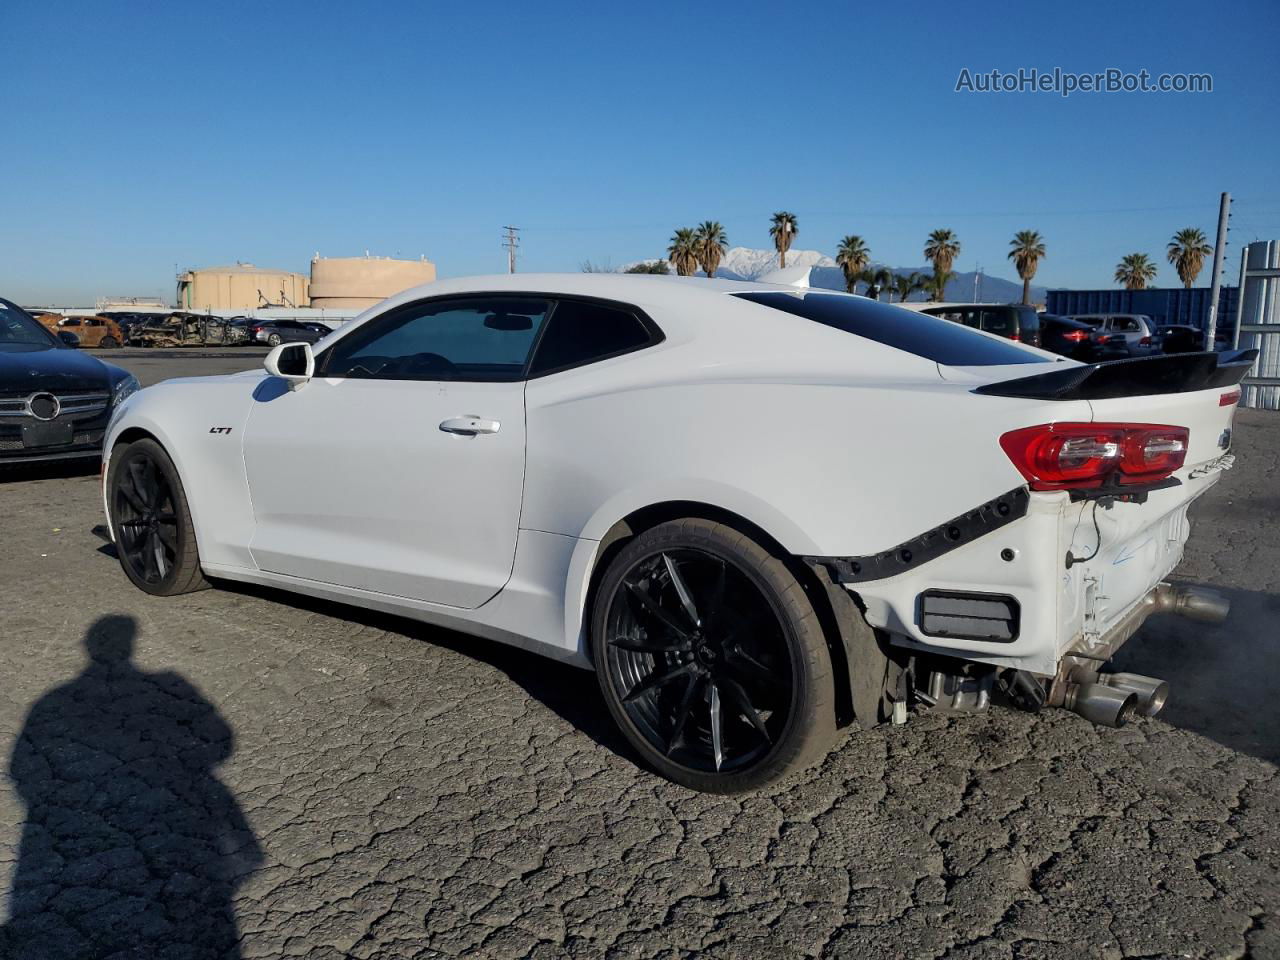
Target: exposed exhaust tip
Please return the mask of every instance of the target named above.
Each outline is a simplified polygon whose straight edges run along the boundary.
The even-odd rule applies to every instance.
[[[1138,697],[1138,712],[1147,717],[1154,717],[1162,711],[1170,695],[1170,687],[1168,683],[1160,679],[1129,673],[1099,674],[1098,682],[1115,689],[1132,693]]]
[[[1069,684],[1063,706],[1095,724],[1117,728],[1124,726],[1138,709],[1139,699],[1137,694],[1100,683]]]
[[[1200,622],[1211,623],[1222,623],[1227,619],[1230,609],[1230,600],[1218,591],[1202,587],[1176,586],[1169,584],[1161,584],[1157,589],[1157,612],[1171,612]]]

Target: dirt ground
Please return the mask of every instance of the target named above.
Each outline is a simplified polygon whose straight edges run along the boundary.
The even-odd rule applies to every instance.
[[[133,589],[92,527],[102,521],[95,468],[24,469],[0,476],[0,748],[9,778],[0,778],[0,957],[49,957],[908,957],[913,958],[1280,957],[1280,709],[1274,692],[1280,652],[1280,415],[1241,410],[1236,433],[1237,466],[1193,509],[1193,536],[1178,578],[1221,588],[1233,599],[1233,617],[1221,628],[1155,617],[1123,651],[1119,666],[1170,680],[1174,693],[1164,716],[1116,730],[1096,728],[1064,711],[915,716],[903,727],[851,732],[822,765],[772,790],[733,799],[692,794],[643,770],[613,729],[590,674],[464,636],[354,609],[267,591],[223,586],[178,599],[153,599]],[[262,358],[117,351],[110,357],[151,382],[168,376],[248,369]]]

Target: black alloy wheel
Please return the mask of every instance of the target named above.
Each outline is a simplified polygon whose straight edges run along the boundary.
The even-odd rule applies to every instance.
[[[686,520],[648,530],[620,552],[602,581],[593,639],[596,666],[607,703],[632,743],[663,775],[697,789],[730,793],[772,781],[800,767],[829,746],[833,722],[830,664],[821,631],[803,590],[780,561],[729,528],[706,521]]]
[[[194,533],[185,495],[173,464],[160,446],[154,440],[144,439],[119,448],[113,453],[108,481],[108,500],[119,559],[123,569],[132,582],[145,592],[166,596],[189,592],[207,585],[201,575]]]

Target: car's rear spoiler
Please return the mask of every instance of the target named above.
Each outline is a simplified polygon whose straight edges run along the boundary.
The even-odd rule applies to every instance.
[[[1165,355],[1088,364],[981,386],[972,391],[978,394],[1048,400],[1098,400],[1143,395],[1181,393],[1236,385],[1245,376],[1258,356],[1257,348],[1219,353],[1209,352]]]

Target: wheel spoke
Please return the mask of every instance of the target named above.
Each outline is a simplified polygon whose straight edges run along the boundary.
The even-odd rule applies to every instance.
[[[749,676],[762,683],[771,684],[777,681],[775,673],[750,654],[746,652],[739,643],[726,648],[727,652],[726,657],[729,661],[743,668],[741,672],[745,675]]]
[[[146,508],[135,489],[130,488],[134,480],[127,473],[123,478],[118,488],[120,492],[132,508],[139,513],[145,512]],[[125,479],[129,481],[129,484],[124,483]]]
[[[158,578],[163,579],[166,574],[167,568],[166,559],[162,542],[158,534],[158,528],[151,530],[148,539],[148,549],[151,553],[154,559],[155,568]]]
[[[177,548],[177,544],[176,529],[171,529],[163,523],[156,527],[155,532],[160,542],[176,554]]]
[[[716,557],[719,567],[716,577],[709,594],[703,605],[703,617],[705,626],[709,629],[716,624],[720,616],[725,593],[727,573],[727,564],[722,558]]]
[[[624,585],[631,597],[635,599],[648,614],[660,622],[664,627],[683,639],[688,639],[688,631],[680,625],[647,594],[642,588],[630,581],[624,581]]]
[[[713,751],[715,767],[718,772],[721,768],[723,763],[723,735],[721,709],[721,705],[718,687],[713,683],[710,688],[710,717]]]
[[[723,686],[728,697],[747,720],[767,742],[772,743],[771,737],[763,720],[752,704],[747,693],[742,686],[732,679],[724,678],[720,682]]]
[[[701,677],[697,675],[691,675],[684,694],[676,712],[672,729],[665,751],[666,756],[670,756],[683,737],[684,730],[691,715],[694,702],[703,682]]]
[[[696,628],[701,627],[701,620],[690,593],[683,579],[680,575],[676,564],[668,553],[663,553],[662,558],[670,578],[682,605],[692,624]]]
[[[608,641],[611,645],[623,650],[635,652],[656,654],[677,652],[688,648],[686,644],[666,644],[649,642],[645,640],[623,637],[618,637]]]
[[[682,664],[661,674],[656,672],[647,677],[639,683],[623,698],[624,702],[632,702],[649,692],[667,684],[683,675],[689,674],[693,667],[689,664]]]

